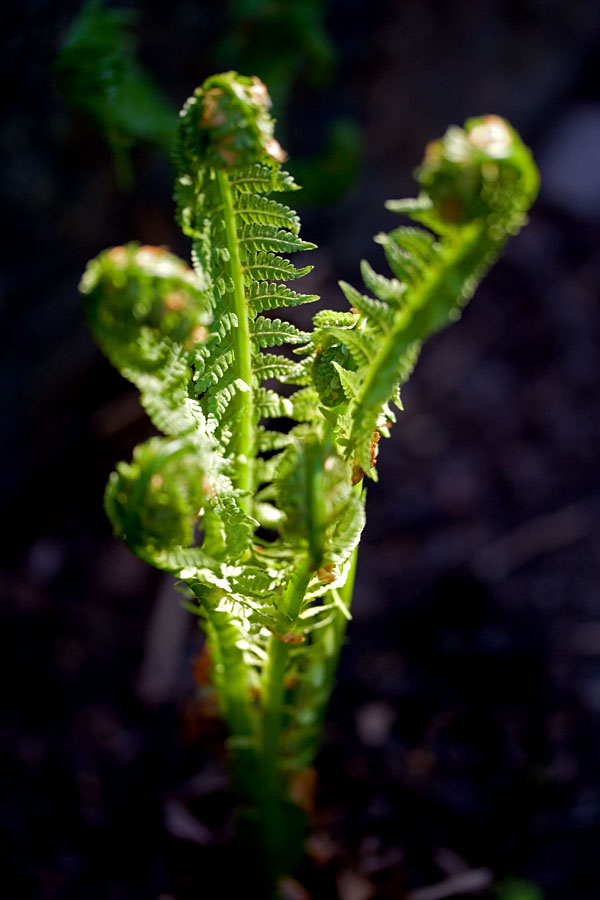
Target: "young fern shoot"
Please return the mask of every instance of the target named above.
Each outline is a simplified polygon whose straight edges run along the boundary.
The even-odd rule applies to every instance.
[[[231,766],[243,816],[261,844],[266,896],[276,896],[277,879],[293,866],[301,841],[299,812],[292,800],[295,782],[313,763],[350,611],[357,548],[365,518],[365,476],[375,479],[378,442],[396,420],[401,384],[409,377],[424,339],[456,318],[508,238],[521,228],[538,189],[537,171],[528,150],[505,120],[492,116],[471,120],[429,145],[417,176],[421,190],[416,200],[390,201],[388,207],[422,226],[402,226],[375,239],[382,245],[394,277],[377,274],[363,261],[362,274],[369,295],[341,282],[351,308],[346,312],[319,311],[308,333],[277,316],[280,309],[318,300],[287,287],[312,267],[296,268],[286,256],[315,246],[299,238],[300,219],[277,195],[297,188],[281,166],[286,156],[275,139],[266,88],[259,80],[231,72],[209,78],[182,108],[175,151],[177,221],[192,243],[192,269],[164,249],[133,244],[112,248],[90,262],[81,283],[87,318],[100,346],[125,377],[138,386],[147,413],[161,434],[136,448],[132,463],[119,463],[106,488],[106,509],[115,531],[140,558],[173,575],[186,587],[207,638],[215,687],[228,729]],[[273,381],[293,387],[282,392],[264,383]]]

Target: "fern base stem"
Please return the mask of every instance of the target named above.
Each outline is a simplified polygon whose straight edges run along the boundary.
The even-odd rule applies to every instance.
[[[261,802],[264,847],[269,867],[275,877],[282,874],[288,854],[286,850],[287,831],[284,811],[285,799],[285,787],[281,770],[281,747],[282,733],[285,722],[284,707],[286,687],[285,682],[288,660],[289,644],[273,633],[268,644],[268,658],[264,672],[262,693],[263,701],[261,764],[262,775],[261,784],[262,795]],[[308,559],[304,559],[297,567],[292,575],[283,599],[282,611],[292,625],[297,617],[312,574]]]

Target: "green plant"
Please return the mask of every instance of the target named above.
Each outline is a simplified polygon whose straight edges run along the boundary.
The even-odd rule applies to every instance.
[[[176,576],[188,593],[187,607],[199,617],[206,632],[214,683],[227,726],[233,779],[240,798],[240,820],[260,842],[266,896],[276,895],[277,879],[294,865],[301,842],[302,817],[291,796],[315,758],[350,610],[358,542],[364,523],[365,477],[375,479],[378,442],[396,420],[392,405],[401,410],[400,393],[425,338],[456,318],[510,235],[517,233],[538,190],[537,171],[529,153],[510,125],[494,116],[471,120],[429,145],[417,176],[421,190],[416,200],[390,201],[387,207],[426,227],[400,227],[375,239],[383,247],[394,277],[380,276],[364,261],[361,272],[371,297],[342,282],[349,311],[319,310],[308,333],[273,315],[273,311],[318,300],[291,290],[286,283],[307,273],[279,255],[313,249],[299,237],[300,223],[294,211],[271,196],[297,187],[280,166],[285,155],[274,137],[267,92],[261,81],[231,72],[208,79],[182,107],[175,150],[177,219],[192,242],[193,269],[163,249],[132,244],[107,250],[89,264],[81,284],[87,317],[98,342],[113,363],[140,389],[142,402],[162,436],[136,447],[132,463],[120,463],[107,485],[106,510],[117,533],[140,558]],[[285,387],[264,386],[272,378]]]

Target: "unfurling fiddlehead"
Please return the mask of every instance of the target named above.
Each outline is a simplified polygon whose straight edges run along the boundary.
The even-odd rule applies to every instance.
[[[338,447],[344,456],[354,459],[356,469],[375,478],[374,460],[377,437],[387,434],[395,416],[389,405],[392,401],[401,409],[399,389],[413,369],[420,347],[427,337],[456,319],[506,242],[526,222],[526,213],[538,191],[538,174],[530,154],[514,130],[501,118],[491,116],[468,120],[464,130],[452,126],[443,138],[429,144],[417,177],[422,191],[415,200],[389,201],[386,207],[425,226],[421,228],[403,226],[374,238],[383,248],[394,278],[378,275],[364,260],[361,267],[365,285],[376,297],[366,296],[344,282],[340,285],[355,315],[351,321],[346,313],[330,313],[328,323],[313,334],[313,367],[318,370],[320,396],[325,406],[332,406],[341,388],[345,394],[334,421]],[[327,353],[327,374],[318,363]]]
[[[358,543],[364,523],[364,474],[374,477],[378,441],[396,419],[390,404],[400,407],[399,387],[410,375],[423,340],[455,318],[508,237],[520,228],[537,189],[537,174],[529,153],[509,125],[495,117],[473,120],[429,146],[418,176],[422,192],[415,201],[393,201],[387,206],[426,227],[401,227],[376,239],[383,247],[394,277],[379,276],[364,262],[361,273],[373,297],[341,284],[351,307],[348,312],[320,311],[307,333],[273,314],[276,309],[316,301],[286,286],[311,268],[295,268],[284,256],[314,247],[299,238],[300,221],[294,211],[270,195],[297,188],[280,166],[286,156],[274,137],[267,92],[259,80],[228,73],[208,79],[182,109],[175,150],[177,219],[192,242],[193,270],[162,249],[130,245],[109,250],[90,263],[81,284],[89,323],[107,356],[140,390],[143,403],[162,436],[137,448],[132,463],[120,464],[108,483],[105,507],[116,531],[141,558],[175,575],[193,593],[210,648],[213,678],[231,735],[232,770],[249,818],[259,817],[269,891],[291,864],[298,842],[289,785],[314,759],[349,612]],[[268,380],[291,386],[283,393],[263,383]],[[275,427],[272,420],[289,420],[288,428]]]

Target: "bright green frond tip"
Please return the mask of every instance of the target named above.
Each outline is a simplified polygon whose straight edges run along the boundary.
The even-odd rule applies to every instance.
[[[258,162],[283,162],[287,156],[274,137],[274,122],[269,113],[271,102],[265,85],[256,77],[243,77],[233,71],[208,78],[186,102],[180,114],[176,152],[180,167],[185,167],[190,174],[207,165],[217,168],[232,169]]]
[[[141,558],[174,575],[188,587],[206,633],[220,708],[231,732],[232,772],[264,861],[265,897],[277,896],[273,886],[294,855],[295,828],[289,815],[295,780],[314,758],[348,618],[357,549],[365,519],[364,476],[375,477],[380,438],[388,436],[402,407],[400,389],[411,374],[425,339],[456,319],[509,237],[521,228],[538,189],[538,175],[530,153],[507,122],[493,116],[471,120],[429,145],[417,175],[421,193],[416,199],[390,202],[387,207],[414,221],[376,236],[392,274],[378,274],[364,261],[361,268],[366,294],[344,281],[340,286],[349,304],[348,311],[319,310],[307,332],[281,317],[281,310],[318,300],[288,287],[311,270],[286,258],[315,246],[301,239],[298,214],[272,195],[296,186],[281,166],[284,154],[275,139],[266,87],[258,80],[230,72],[210,78],[183,105],[175,148],[177,219],[192,245],[192,268],[164,249],[131,244],[105,251],[89,264],[81,283],[86,315],[96,339],[115,366],[139,388],[143,404],[161,435],[142,445],[110,476],[105,505],[116,534]]]
[[[429,197],[442,220],[453,225],[463,225],[476,219],[486,219],[493,228],[495,218],[509,231],[511,223],[516,230],[524,223],[524,215],[535,199],[539,188],[539,176],[530,152],[513,128],[497,115],[468,119],[464,129],[450,127],[443,138],[432,142],[427,146],[424,159],[416,174],[425,195]]]

